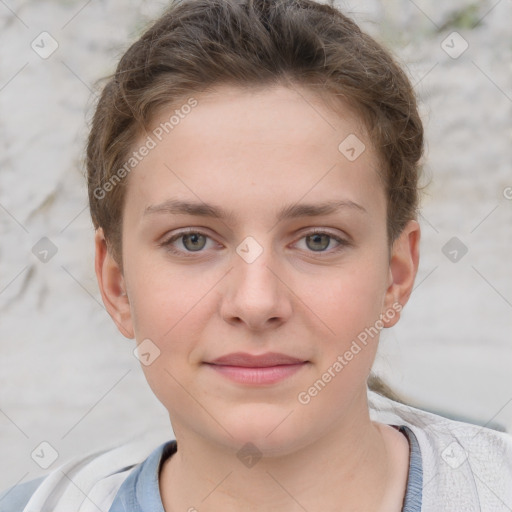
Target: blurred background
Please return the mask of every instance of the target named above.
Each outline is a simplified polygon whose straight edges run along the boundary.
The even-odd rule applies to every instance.
[[[133,353],[135,342],[121,337],[102,305],[94,274],[93,235],[83,174],[83,150],[97,90],[94,82],[113,71],[118,59],[152,19],[159,15],[167,3],[162,1],[80,0],[0,0],[0,461],[0,490],[43,474],[73,457],[110,446],[149,431],[154,444],[172,437],[166,412],[152,394]],[[512,431],[512,115],[512,32],[512,2],[508,0],[436,2],[432,0],[392,0],[384,2],[335,2],[367,31],[392,50],[409,74],[419,96],[427,137],[422,223],[421,264],[413,294],[397,327],[383,333],[374,371],[409,403],[453,418]],[[37,458],[46,449],[46,462]]]

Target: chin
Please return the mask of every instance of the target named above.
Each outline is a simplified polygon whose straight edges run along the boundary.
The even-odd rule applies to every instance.
[[[298,417],[298,411],[291,407],[285,407],[273,404],[249,404],[237,407],[230,412],[225,412],[222,416],[222,423],[231,436],[222,431],[225,442],[238,450],[247,443],[251,443],[267,456],[285,455],[295,449],[298,445],[302,444],[300,440],[309,438],[309,434],[304,428],[307,424]]]

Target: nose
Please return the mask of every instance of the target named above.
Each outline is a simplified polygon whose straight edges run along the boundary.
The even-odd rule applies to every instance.
[[[287,321],[292,313],[292,293],[286,285],[287,280],[284,271],[277,261],[271,250],[266,248],[253,260],[247,257],[241,252],[234,255],[232,269],[226,277],[222,298],[221,311],[222,318],[227,322],[234,325],[244,324],[248,328],[255,331],[278,327]]]

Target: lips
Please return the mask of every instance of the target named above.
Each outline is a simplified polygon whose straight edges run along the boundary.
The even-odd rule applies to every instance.
[[[206,364],[206,367],[211,369],[217,374],[234,382],[238,385],[249,386],[265,386],[275,385],[289,378],[307,366],[310,362],[283,354],[270,352],[265,354],[255,355],[247,353],[237,352],[220,357]]]
[[[208,363],[209,364],[225,366],[232,366],[250,368],[262,368],[279,366],[284,365],[295,365],[307,362],[304,360],[284,354],[272,352],[258,355],[255,355],[247,353],[237,352],[220,357]]]

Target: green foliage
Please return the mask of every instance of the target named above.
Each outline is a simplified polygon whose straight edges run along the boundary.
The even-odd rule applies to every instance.
[[[480,13],[481,2],[475,2],[463,8],[451,12],[447,17],[443,24],[439,27],[438,32],[443,32],[449,29],[473,29],[479,22],[481,14]]]

